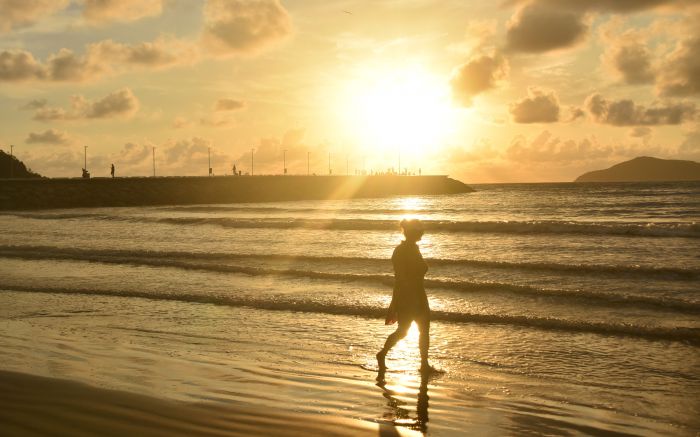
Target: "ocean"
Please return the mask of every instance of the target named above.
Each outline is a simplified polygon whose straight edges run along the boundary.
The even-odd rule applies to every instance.
[[[486,434],[566,434],[696,435],[700,430],[700,183],[551,184],[474,185],[475,193],[348,200],[0,212],[0,368],[187,402],[238,403],[269,409],[338,416],[399,426],[433,435]],[[390,256],[402,238],[398,224],[402,218],[420,218],[427,230],[419,246],[430,268],[425,281],[432,312],[430,361],[445,372],[425,379],[418,372],[419,359],[416,328],[388,355],[387,385],[375,386],[374,356],[392,329],[382,323],[393,283]]]

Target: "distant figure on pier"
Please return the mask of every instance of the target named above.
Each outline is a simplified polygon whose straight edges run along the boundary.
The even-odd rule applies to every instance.
[[[87,179],[91,178],[90,177],[90,174],[84,167],[82,170],[82,178]]]
[[[238,175],[237,173],[237,169],[235,163],[233,166],[233,174],[234,176]]]
[[[114,178],[115,176],[115,167],[113,163],[111,165],[110,174],[111,172],[111,177]]]

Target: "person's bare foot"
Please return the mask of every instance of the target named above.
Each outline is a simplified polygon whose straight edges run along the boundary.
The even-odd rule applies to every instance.
[[[429,363],[425,362],[421,364],[420,371],[423,375],[428,375],[439,374],[444,373],[444,371],[439,369],[432,366]]]

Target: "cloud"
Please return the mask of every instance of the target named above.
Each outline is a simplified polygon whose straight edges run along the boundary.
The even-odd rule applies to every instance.
[[[45,107],[48,103],[49,102],[45,99],[34,99],[21,106],[20,107],[21,110],[34,110],[39,109]]]
[[[110,156],[111,161],[117,165],[122,165],[128,167],[132,167],[139,166],[144,167],[148,164],[151,164],[152,150],[153,145],[151,143],[139,144],[130,142],[125,144],[121,150],[115,153]]]
[[[193,44],[172,38],[161,37],[151,42],[128,44],[117,43],[109,39],[88,45],[83,55],[77,54],[70,50],[63,48],[47,57],[45,64],[39,61],[29,52],[22,50],[8,50],[0,51],[0,82],[5,81],[85,82],[97,79],[105,75],[147,68],[154,69],[193,63],[198,57],[198,49]]]
[[[577,160],[594,158],[603,156],[606,157],[612,154],[612,147],[601,147],[589,139],[583,139],[577,142],[573,140],[562,141],[560,138],[556,137],[548,131],[543,131],[528,144],[525,137],[521,136],[514,138],[509,146],[506,150],[506,155],[509,160],[516,161],[521,163],[530,162],[556,162]]]
[[[684,139],[678,147],[678,157],[681,159],[687,159],[696,160],[700,161],[700,126],[697,126],[696,129],[691,131],[686,134]]]
[[[173,120],[172,127],[175,129],[180,129],[189,127],[193,124],[191,122],[183,117],[177,117]]]
[[[105,71],[105,65],[98,62],[93,62],[90,57],[77,55],[70,50],[63,48],[57,53],[49,56],[45,67],[46,71],[44,77],[52,81],[59,81],[82,82],[93,78],[99,75]]]
[[[616,0],[612,1],[608,0],[588,0],[584,1],[578,0],[536,0],[537,4],[542,7],[559,8],[559,9],[577,11],[591,11],[609,13],[626,13],[640,11],[655,8],[661,6],[674,4],[681,7],[690,2],[682,0]],[[532,2],[529,0],[518,0],[511,3],[527,3]]]
[[[139,109],[139,102],[133,93],[129,88],[123,88],[110,94],[102,99],[89,105],[85,113],[86,118],[109,118],[119,116],[123,116],[127,117],[132,115]]]
[[[114,21],[133,21],[142,18],[161,14],[163,7],[163,0],[85,0],[85,6],[82,15],[89,21],[95,23]]]
[[[676,97],[685,96],[700,96],[700,34],[696,36],[680,41],[673,52],[668,56],[667,60],[660,69],[661,73],[657,87],[659,94],[663,96],[672,96]]]
[[[0,82],[27,81],[35,80],[40,81],[83,81],[93,77],[104,71],[102,66],[98,63],[90,62],[88,58],[76,55],[70,50],[62,49],[48,57],[46,63],[42,63],[35,59],[31,53],[23,50],[8,50],[0,51]]]
[[[454,99],[464,106],[471,106],[473,98],[477,95],[494,88],[498,85],[498,82],[506,78],[508,74],[508,63],[501,55],[496,54],[492,56],[482,55],[475,57],[455,69],[450,82]]]
[[[488,161],[500,157],[501,151],[495,147],[488,139],[482,138],[481,139],[474,141],[471,146],[463,147],[458,146],[448,147],[443,155],[445,159],[445,163],[458,164],[466,164],[481,161]]]
[[[197,48],[192,44],[172,38],[160,37],[151,42],[144,42],[130,45],[116,42],[110,39],[89,45],[86,56],[96,62],[111,64],[110,71],[121,68],[126,70],[138,67],[158,68],[181,64],[186,64],[194,62],[198,56]]]
[[[99,119],[119,117],[123,117],[128,118],[138,111],[140,105],[137,98],[129,88],[124,88],[115,91],[95,102],[91,102],[82,96],[75,96],[71,97],[71,108],[67,109],[59,107],[49,107],[45,105],[38,108],[34,114],[33,119],[40,121],[75,120],[82,119]]]
[[[0,52],[0,81],[20,81],[38,79],[42,79],[45,75],[45,67],[38,62],[31,53],[23,50],[4,50]]]
[[[231,124],[231,120],[225,117],[214,115],[212,116],[207,116],[199,118],[200,125],[210,127],[226,127]]]
[[[291,17],[278,0],[208,0],[204,12],[205,21],[202,42],[205,48],[218,55],[236,55],[257,53],[292,34],[292,24]]]
[[[280,137],[273,137],[261,138],[255,148],[254,155],[255,174],[279,174],[283,172],[284,157],[286,149],[286,164],[290,174],[307,174],[307,159],[309,160],[308,169],[311,173],[328,174],[328,157],[329,149],[328,144],[311,145],[305,142],[305,129],[289,129]],[[235,162],[239,168],[245,172],[250,171],[251,155],[248,149],[236,156]],[[340,172],[344,173],[345,167],[345,154],[343,153],[342,164],[338,164],[338,155],[334,153],[335,162],[330,163],[334,168],[334,173]],[[342,170],[337,169],[342,166]]]
[[[161,168],[161,173],[176,175],[204,175],[208,174],[209,156],[209,151],[211,154],[211,164],[216,174],[230,174],[231,170],[232,162],[231,156],[222,151],[213,144],[211,140],[200,137],[194,137],[190,139],[178,140],[169,140],[156,150],[156,166]]]
[[[29,25],[35,22],[42,17],[53,13],[66,7],[69,0],[0,0],[0,33],[5,33],[17,28]]]
[[[653,83],[655,78],[655,74],[652,67],[650,51],[646,46],[638,42],[612,42],[605,54],[603,56],[604,61],[626,84],[644,84]]]
[[[216,102],[215,107],[215,111],[230,111],[239,110],[245,108],[245,102],[239,100],[224,98],[226,99],[220,99]]]
[[[633,138],[646,138],[650,137],[652,133],[652,129],[648,127],[642,126],[639,126],[632,128],[629,133],[629,136]]]
[[[52,144],[61,145],[70,143],[70,139],[66,132],[53,129],[49,129],[41,133],[29,133],[28,137],[25,139],[25,143],[30,144],[36,144],[40,143],[47,144]]]
[[[538,53],[558,49],[571,47],[583,41],[588,31],[588,26],[585,21],[584,14],[578,11],[557,8],[549,5],[545,5],[540,2],[534,2],[526,5],[518,10],[507,24],[506,41],[506,50],[516,52]]]
[[[510,105],[510,112],[513,118],[516,123],[546,123],[557,122],[559,119],[560,107],[558,98],[553,91],[545,91],[534,87],[528,88],[528,97],[518,101]]]
[[[574,106],[570,106],[569,109],[569,118],[565,121],[569,122],[573,122],[579,118],[585,117],[585,112],[582,108]]]
[[[625,100],[609,101],[597,93],[589,96],[585,101],[585,105],[589,113],[596,122],[618,126],[657,125],[677,125],[694,119],[697,111],[695,104],[683,102],[650,107],[635,104],[632,100]]]

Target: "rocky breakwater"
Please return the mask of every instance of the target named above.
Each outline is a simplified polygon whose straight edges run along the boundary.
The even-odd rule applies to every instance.
[[[155,205],[252,202],[381,197],[397,195],[429,195],[462,193],[474,191],[462,182],[441,175],[431,176],[406,176],[382,175],[378,176],[245,176],[125,178],[61,179],[0,179],[0,210],[14,210],[56,208]]]

